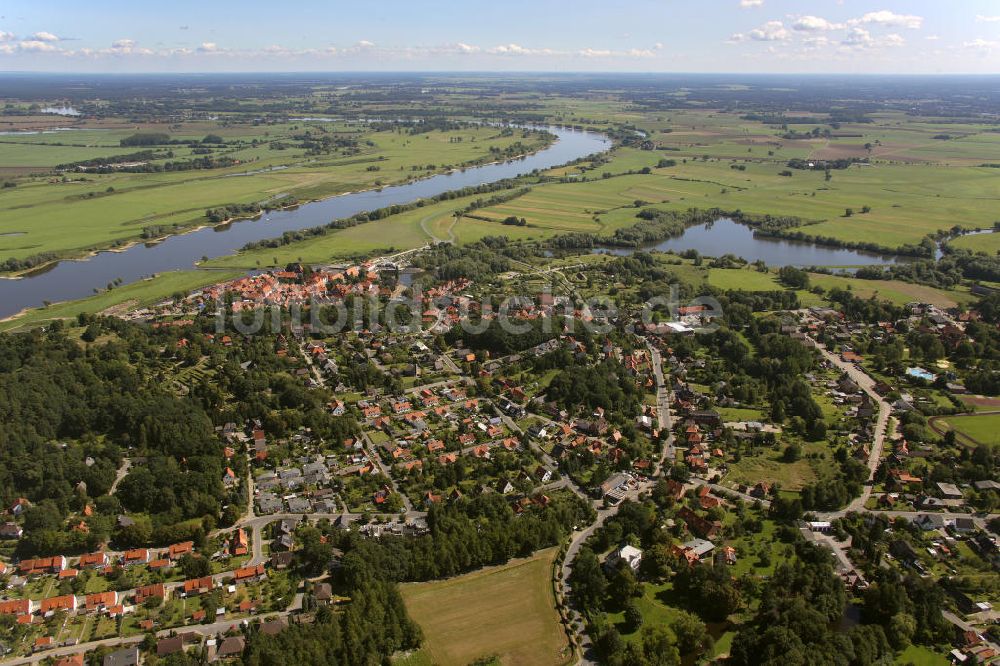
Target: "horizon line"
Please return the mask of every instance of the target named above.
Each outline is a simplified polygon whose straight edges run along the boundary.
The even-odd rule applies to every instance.
[[[858,77],[945,77],[956,76],[979,77],[1000,77],[1000,71],[993,73],[969,72],[797,72],[793,71],[773,72],[691,71],[580,70],[570,71],[525,70],[427,70],[221,70],[199,71],[91,71],[0,70],[0,75],[40,75],[152,76],[169,75],[177,76],[234,75],[367,75],[385,74],[410,75],[526,75],[530,76],[605,75],[649,76],[675,75],[684,76],[794,76],[816,77],[833,76]]]

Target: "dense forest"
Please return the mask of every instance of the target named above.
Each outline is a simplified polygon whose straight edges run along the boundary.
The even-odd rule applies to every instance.
[[[257,420],[274,436],[284,436],[304,425],[320,436],[337,442],[357,432],[351,416],[333,417],[324,407],[329,397],[323,390],[309,391],[289,373],[294,361],[274,354],[280,343],[275,335],[254,336],[228,348],[217,344],[194,327],[154,330],[117,319],[81,316],[73,330],[56,321],[45,331],[0,336],[0,417],[6,425],[0,432],[0,499],[8,507],[20,496],[33,503],[25,517],[25,535],[17,547],[21,556],[83,552],[110,538],[118,545],[163,544],[199,535],[235,519],[237,506],[246,501],[221,483],[227,464],[242,473],[245,465],[241,458],[226,462],[216,426]],[[171,371],[207,362],[215,372],[181,392],[166,379]],[[90,506],[94,514],[85,519],[89,530],[70,530],[65,518]],[[125,455],[134,462],[112,496],[108,494]],[[116,527],[116,517],[127,510],[135,519]]]

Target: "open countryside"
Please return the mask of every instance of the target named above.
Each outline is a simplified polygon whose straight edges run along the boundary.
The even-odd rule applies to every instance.
[[[1000,664],[1000,88],[996,8],[987,0],[962,3],[788,0],[707,0],[703,3],[533,3],[492,6],[448,0],[375,6],[301,0],[291,21],[263,1],[88,6],[8,0],[0,30],[0,666],[329,666],[723,666]]]

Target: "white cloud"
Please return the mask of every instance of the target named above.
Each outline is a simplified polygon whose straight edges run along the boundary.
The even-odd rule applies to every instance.
[[[898,14],[888,10],[879,10],[881,11],[870,12],[865,14],[859,18],[850,20],[848,24],[855,25],[875,24],[884,26],[901,27],[912,29],[918,29],[922,26],[923,18],[919,16]]]
[[[810,32],[825,31],[840,29],[844,27],[842,24],[833,23],[821,17],[806,15],[796,19],[792,26],[794,30]]]
[[[756,41],[780,41],[789,38],[789,33],[782,22],[778,20],[773,20],[767,22],[760,27],[752,30],[748,34],[749,38]]]
[[[16,34],[9,32],[0,31],[0,42],[8,42],[16,40]]]
[[[649,49],[632,49],[621,51],[606,49],[599,49],[587,48],[579,51],[575,54],[582,57],[589,58],[647,58],[656,56],[654,51]]]
[[[803,43],[806,48],[810,50],[814,50],[824,48],[828,46],[833,42],[825,35],[816,35],[814,36],[810,36],[803,39]]]
[[[975,20],[978,22],[982,22],[991,23],[1000,22],[1000,15],[993,15],[989,16],[983,15],[977,15]]]
[[[414,61],[444,57],[528,57],[588,61],[604,59],[613,60],[634,60],[654,58],[663,45],[658,43],[654,48],[616,49],[593,47],[571,50],[559,50],[542,47],[527,47],[516,43],[502,44],[489,48],[463,42],[432,45],[400,46],[377,46],[374,42],[363,40],[348,46],[336,46],[297,48],[276,44],[259,48],[231,48],[212,42],[204,42],[199,46],[190,48],[161,46],[153,49],[142,47],[135,39],[121,38],[104,48],[83,47],[76,49],[63,49],[58,44],[39,40],[18,40],[0,43],[0,57],[31,53],[90,60],[105,58],[144,57],[157,58],[164,62],[189,58],[250,59],[278,61],[287,60],[306,62],[327,58],[346,59],[377,58],[381,60],[397,60]]]
[[[141,48],[137,46],[137,42],[133,39],[123,38],[112,42],[111,47],[93,52],[91,54],[101,55],[120,56],[134,55],[147,56],[154,55],[155,52],[146,48]]]
[[[988,53],[996,49],[1000,49],[1000,41],[988,40],[981,38],[977,38],[973,40],[964,42],[962,46],[967,49],[982,51]]]
[[[847,35],[842,42],[846,45],[856,47],[867,47],[873,45],[873,39],[870,32],[863,28],[855,27],[850,29]]]
[[[747,33],[735,33],[728,40],[730,43],[743,42],[748,40],[770,42],[771,41],[782,41],[788,39],[791,33],[786,29],[782,21],[778,20],[773,20],[767,22],[761,26],[752,30]]]
[[[740,0],[740,8],[750,8],[759,7],[763,5],[763,0]]]
[[[486,50],[491,54],[504,55],[525,56],[547,54],[552,52],[547,49],[540,49],[526,48],[514,43],[503,45],[499,45]]]
[[[30,39],[34,41],[53,42],[60,41],[60,38],[52,33],[43,31],[32,34]]]
[[[935,34],[931,34],[933,35],[928,35],[924,38],[929,41],[937,41],[941,39],[940,35]]]
[[[841,44],[854,49],[865,49],[903,46],[906,40],[899,34],[893,33],[882,36],[874,36],[867,29],[859,27],[852,27]]]
[[[37,40],[25,40],[18,43],[18,49],[23,52],[52,52],[60,50],[55,46],[48,42]]]

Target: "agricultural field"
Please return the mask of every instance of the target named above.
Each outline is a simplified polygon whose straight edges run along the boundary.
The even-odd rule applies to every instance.
[[[663,123],[670,132],[655,134],[655,143],[666,150],[642,151],[632,148],[615,149],[606,164],[555,170],[552,175],[581,175],[581,181],[537,187],[529,196],[486,210],[483,215],[501,219],[509,215],[524,216],[530,225],[564,231],[607,232],[625,224],[635,213],[626,208],[639,199],[660,208],[677,210],[714,207],[751,213],[801,217],[809,225],[801,229],[811,235],[851,242],[869,242],[888,248],[918,243],[925,235],[953,227],[980,228],[992,225],[1000,199],[996,187],[1000,173],[997,169],[980,166],[999,135],[978,130],[978,140],[942,141],[925,136],[936,131],[936,126],[909,121],[913,130],[851,127],[843,132],[864,131],[860,139],[785,140],[777,129],[712,113],[689,113]],[[832,170],[829,181],[822,170],[788,169],[788,159],[836,159],[845,157],[868,159],[870,163]],[[846,216],[847,208],[859,211],[869,205],[871,212]],[[927,139],[911,146],[911,133]],[[661,160],[673,160],[675,165],[659,167]],[[868,153],[864,144],[881,142]],[[649,174],[623,175],[649,168]]]
[[[984,253],[992,256],[1000,252],[1000,234],[992,233],[984,234],[971,234],[959,237],[948,242],[948,245],[955,248],[968,250],[977,253]]]
[[[50,172],[19,179],[16,187],[0,189],[0,261],[46,253],[68,254],[133,239],[152,229],[164,233],[206,223],[205,209],[233,204],[265,203],[290,198],[305,201],[410,180],[464,165],[497,159],[495,151],[506,151],[519,142],[533,150],[544,146],[539,136],[480,127],[410,134],[401,130],[376,131],[332,123],[314,122],[257,127],[223,128],[205,122],[175,130],[159,127],[146,130],[168,133],[171,141],[199,140],[212,133],[226,142],[212,145],[212,158],[236,160],[232,167],[148,173],[76,171]],[[172,157],[147,160],[153,164],[197,158],[203,148],[186,144],[145,147],[123,147],[118,144],[135,130],[84,130],[69,132],[0,137],[0,168],[48,171],[60,164],[131,154],[146,149]],[[345,145],[331,153],[313,154],[302,147],[303,132]]]
[[[476,659],[496,655],[504,666],[557,665],[572,663],[573,657],[555,609],[550,570],[557,551],[549,548],[525,560],[517,560],[502,566],[489,568],[447,580],[401,585],[401,591],[409,614],[420,625],[425,637],[425,645],[422,649],[430,662],[442,666],[465,666]]]
[[[968,290],[961,288],[946,290],[895,280],[865,280],[849,277],[810,273],[810,283],[828,290],[833,288],[850,289],[856,296],[867,299],[873,297],[900,305],[910,302],[918,302],[929,303],[942,308],[953,308],[960,304],[968,304],[976,299]]]
[[[651,136],[659,151],[620,150],[598,170],[616,174],[651,166],[655,180],[644,189],[649,196],[640,197],[666,208],[714,207],[760,214],[791,215],[816,224],[803,230],[810,234],[843,240],[873,242],[890,249],[905,243],[918,243],[924,235],[956,226],[976,229],[993,225],[998,198],[996,184],[1000,175],[996,169],[979,166],[995,155],[1000,135],[985,126],[951,126],[889,114],[875,116],[873,124],[844,125],[829,138],[783,139],[784,130],[722,113],[688,111],[665,114]],[[788,159],[819,160],[853,158],[870,160],[870,164],[856,164],[846,169],[832,169],[829,181],[822,170],[788,170]],[[868,214],[845,217],[846,208],[858,210],[867,205],[872,209]],[[656,168],[661,159],[675,160],[675,167]],[[952,140],[934,139],[949,131]],[[650,122],[635,124],[650,132]]]

